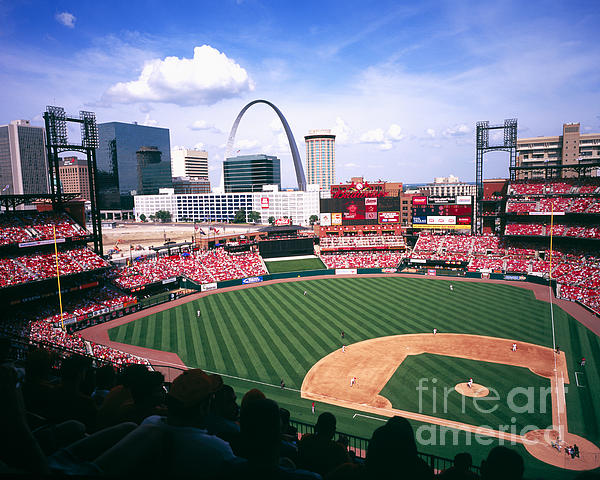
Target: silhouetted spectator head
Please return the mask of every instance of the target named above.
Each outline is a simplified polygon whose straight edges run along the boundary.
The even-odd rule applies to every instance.
[[[5,360],[8,359],[11,346],[11,342],[9,338],[5,337],[0,337],[0,362]]]
[[[243,410],[247,404],[253,401],[260,399],[266,399],[266,397],[264,393],[258,389],[254,388],[250,390],[243,396],[241,403],[241,410]]]
[[[163,374],[157,371],[152,371],[146,370],[145,373],[136,379],[131,388],[132,396],[136,404],[152,405],[153,406],[163,403],[164,399],[164,393],[163,386],[164,378]]]
[[[470,453],[464,452],[455,455],[454,460],[454,466],[456,470],[463,471],[467,471],[471,468],[472,464],[472,457]]]
[[[433,473],[430,469],[418,456],[412,426],[404,417],[392,417],[385,425],[376,429],[369,443],[366,459],[366,465],[371,475],[387,476],[402,471],[415,478],[426,478]]]
[[[86,377],[89,373],[92,367],[90,359],[76,355],[72,355],[72,356],[65,358],[62,362],[60,370],[60,375],[63,383],[77,384],[79,385]]]
[[[259,398],[246,403],[241,411],[240,422],[241,437],[244,445],[244,450],[249,460],[261,463],[277,464],[279,456],[280,432],[280,417],[279,408],[276,402],[265,398],[261,399]]]
[[[235,392],[231,386],[224,384],[221,389],[220,389],[215,393],[214,398],[211,404],[211,413],[231,421],[237,421],[239,416],[239,407],[236,402],[237,398]]]
[[[51,369],[52,363],[52,359],[50,353],[43,349],[35,349],[29,352],[26,361],[26,378],[30,380],[39,379],[46,379]]]
[[[223,385],[222,378],[218,375],[214,375],[208,374],[200,369],[192,369],[184,372],[175,379],[171,386],[167,397],[168,405],[168,420],[170,424],[181,426],[192,426],[201,427],[203,424],[203,420],[209,410],[210,404],[215,392],[219,390]]]
[[[315,433],[317,436],[331,440],[335,434],[336,428],[336,418],[332,413],[328,412],[324,412],[319,415],[317,422],[315,426]]]
[[[489,453],[487,459],[482,462],[481,469],[481,476],[482,480],[518,480],[522,478],[524,471],[524,463],[522,457],[515,451],[503,446],[495,446]]]
[[[137,364],[129,364],[123,368],[120,376],[119,383],[129,388],[148,371],[148,369],[145,365]]]
[[[114,387],[116,378],[116,374],[114,368],[110,365],[105,365],[95,370],[96,378],[96,388],[103,390],[109,390]]]

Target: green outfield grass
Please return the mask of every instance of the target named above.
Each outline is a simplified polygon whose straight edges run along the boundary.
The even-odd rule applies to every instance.
[[[298,272],[308,270],[317,270],[326,269],[326,268],[322,261],[318,258],[311,258],[307,259],[290,260],[270,261],[265,261],[269,273]]]
[[[549,304],[536,300],[531,291],[507,285],[476,282],[454,282],[454,291],[449,291],[449,281],[394,277],[362,278],[358,277],[311,280],[262,286],[230,292],[217,293],[109,330],[111,340],[178,353],[186,365],[224,374],[240,398],[249,388],[257,387],[292,412],[293,419],[314,423],[309,401],[301,399],[298,390],[307,371],[320,359],[341,346],[340,331],[346,332],[345,342],[349,344],[376,337],[401,334],[431,332],[434,327],[442,332],[487,335],[552,346],[552,337]],[[569,430],[599,444],[598,421],[600,417],[600,343],[598,338],[556,306],[554,312],[557,342],[566,355],[571,383],[567,391]],[[382,392],[396,406],[414,411],[414,382],[419,376],[434,378],[452,385],[472,375],[476,382],[496,387],[503,393],[512,386],[547,386],[549,382],[525,369],[428,354],[408,358]],[[340,431],[368,438],[381,421],[353,416],[357,411],[317,403],[317,413],[328,410],[336,414]],[[548,478],[573,478],[571,474],[539,462],[522,450],[530,476],[539,475]],[[457,414],[453,419],[475,424],[511,424],[511,411],[499,408],[493,419],[466,412],[464,418]],[[423,444],[421,450],[450,458],[462,448]],[[583,355],[588,360],[585,370],[579,378],[586,388],[575,386],[576,363]],[[548,415],[535,415],[514,420],[517,425],[530,422],[546,426]],[[474,445],[468,448],[478,463],[491,447]],[[283,377],[288,389],[280,390],[279,383]],[[196,318],[196,310],[201,310],[201,319]]]

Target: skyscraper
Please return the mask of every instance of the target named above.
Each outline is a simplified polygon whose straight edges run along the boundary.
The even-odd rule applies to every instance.
[[[329,190],[331,185],[335,183],[335,135],[331,134],[331,130],[310,130],[308,135],[304,137],[306,144],[307,184],[319,184],[321,190]]]
[[[8,125],[0,126],[0,189],[6,194],[37,194],[49,192],[49,184],[48,165],[45,144],[45,128],[32,126],[27,120],[15,120]]]
[[[207,151],[186,149],[176,149],[171,152],[172,170],[172,177],[208,178],[208,155]]]
[[[261,192],[263,185],[276,185],[281,189],[280,159],[274,156],[269,156],[262,154],[255,155],[246,155],[228,158],[223,163],[224,182],[225,192]]]
[[[159,188],[172,188],[171,171],[170,136],[169,129],[116,122],[98,124],[99,146],[97,153],[98,182],[99,205],[102,210],[133,210],[133,194],[157,194]]]

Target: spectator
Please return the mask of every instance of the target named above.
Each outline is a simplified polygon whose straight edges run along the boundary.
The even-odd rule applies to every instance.
[[[220,472],[225,462],[236,460],[228,443],[210,434],[202,428],[215,392],[222,387],[222,378],[217,375],[209,375],[199,369],[192,369],[184,372],[175,379],[167,396],[168,412],[167,417],[155,416],[149,417],[139,426],[95,461],[105,474],[123,477],[127,476],[178,477],[212,478]]]
[[[315,434],[305,434],[298,444],[298,463],[300,467],[325,475],[340,465],[350,461],[347,451],[343,445],[333,440],[336,429],[336,418],[331,412],[324,412],[318,418],[315,428]]]
[[[495,446],[489,453],[487,459],[482,462],[481,469],[481,476],[482,480],[518,480],[523,477],[524,469],[524,465],[522,457],[515,451],[503,446]]]
[[[74,355],[63,360],[60,372],[61,374],[61,382],[59,386],[54,389],[50,402],[51,408],[49,412],[49,416],[53,421],[58,422],[73,419],[79,421],[85,425],[88,433],[93,432],[96,427],[97,419],[97,409],[95,404],[91,397],[86,393],[86,383],[92,374],[90,359]]]
[[[320,475],[308,471],[280,466],[280,419],[279,408],[276,402],[263,398],[256,398],[242,406],[240,417],[241,439],[247,461],[232,466],[225,476],[227,478],[295,479],[320,479]]]
[[[380,479],[401,477],[413,479],[434,479],[432,469],[418,456],[412,427],[406,419],[401,417],[392,417],[385,425],[376,429],[369,443],[365,465],[367,477]]]
[[[206,418],[205,426],[208,432],[221,438],[231,444],[237,440],[240,434],[239,419],[239,407],[236,401],[236,395],[232,387],[228,385],[224,385],[217,391],[211,404],[209,413]]]
[[[105,365],[96,369],[96,387],[94,391],[91,395],[97,407],[100,408],[109,392],[115,385],[116,374],[114,368],[110,365]]]
[[[27,355],[25,370],[26,374],[25,381],[23,387],[23,396],[27,411],[46,418],[50,415],[48,399],[51,397],[53,388],[49,380],[49,376],[51,369],[52,360],[49,352],[43,349],[35,349]]]
[[[479,477],[470,470],[472,465],[472,458],[470,453],[460,453],[455,455],[454,460],[454,465],[451,467],[445,470],[436,477],[441,480],[475,480]]]

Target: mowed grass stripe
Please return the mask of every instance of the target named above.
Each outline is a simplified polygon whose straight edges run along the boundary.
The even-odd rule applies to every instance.
[[[223,318],[224,326],[228,327],[231,337],[232,345],[235,346],[237,352],[243,365],[243,369],[238,370],[241,372],[245,371],[248,378],[256,379],[260,376],[253,359],[254,352],[248,347],[247,336],[242,328],[240,328],[239,319],[232,316],[226,316]]]
[[[205,368],[207,360],[204,354],[204,351],[201,340],[204,336],[201,332],[200,324],[204,321],[210,321],[208,317],[206,309],[202,307],[201,317],[196,319],[196,321],[190,322],[190,335],[192,343],[191,349],[193,353],[191,357],[187,359],[190,363],[189,366],[193,366],[197,368]],[[200,309],[200,305],[193,303],[188,304],[194,309]],[[202,303],[204,307],[204,302],[202,302]]]
[[[221,348],[215,326],[220,319],[224,307],[224,303],[222,301],[221,295],[213,295],[208,298],[214,297],[214,305],[215,319],[212,321],[204,323],[206,337],[206,341],[210,348],[212,362],[211,370],[216,371],[225,372],[226,366],[224,363]]]
[[[282,289],[278,292],[283,301],[277,307],[279,312],[286,317],[284,310],[288,308],[292,311],[297,312],[291,322],[288,322],[289,328],[293,329],[294,340],[302,339],[306,336],[306,332],[314,330],[311,342],[304,342],[308,345],[302,345],[304,350],[310,349],[312,353],[322,356],[329,353],[335,349],[334,339],[339,336],[337,328],[329,322],[322,323],[318,317],[326,318],[326,314],[331,319],[336,317],[330,316],[335,312],[325,309],[328,303],[324,300],[319,302],[319,297],[317,293],[312,292],[305,297],[302,293],[299,296],[296,291],[288,288],[289,289]],[[313,328],[316,324],[320,325],[318,329]],[[319,309],[314,308],[315,304],[319,305]]]
[[[288,346],[293,340],[285,336],[275,330],[274,326],[281,322],[282,317],[273,315],[273,309],[265,310],[261,319],[261,313],[252,302],[246,307],[254,312],[258,318],[257,327],[261,336],[271,347],[270,351],[273,353],[269,356],[271,360],[271,366],[277,375],[276,378],[271,377],[272,383],[284,377],[287,379],[291,378],[295,379],[303,373],[299,367],[292,365],[292,359],[297,358],[298,352],[294,349],[293,354]]]
[[[253,364],[258,376],[255,380],[266,381],[272,378],[268,371],[271,364],[269,357],[265,351],[269,350],[266,346],[264,340],[257,335],[255,327],[257,322],[257,318],[254,311],[241,311],[239,308],[239,297],[232,301],[226,302],[225,300],[231,298],[229,294],[221,299],[222,311],[239,321],[239,328],[247,335],[246,342],[247,347],[250,354],[249,359]],[[237,375],[237,370],[232,364],[228,369],[219,371]]]
[[[330,346],[324,343],[322,338],[318,335],[312,337],[314,341],[308,342],[304,341],[307,331],[311,331],[314,327],[312,318],[299,314],[293,318],[285,318],[290,316],[286,309],[295,307],[299,313],[303,312],[299,305],[294,303],[287,294],[284,288],[280,293],[282,302],[275,304],[272,311],[266,312],[267,320],[278,336],[284,340],[286,348],[290,351],[294,364],[292,367],[295,374],[294,379],[294,384],[298,384],[300,378],[310,366],[310,358],[317,358],[331,351]],[[260,297],[265,294],[264,290],[260,290],[256,292]]]

